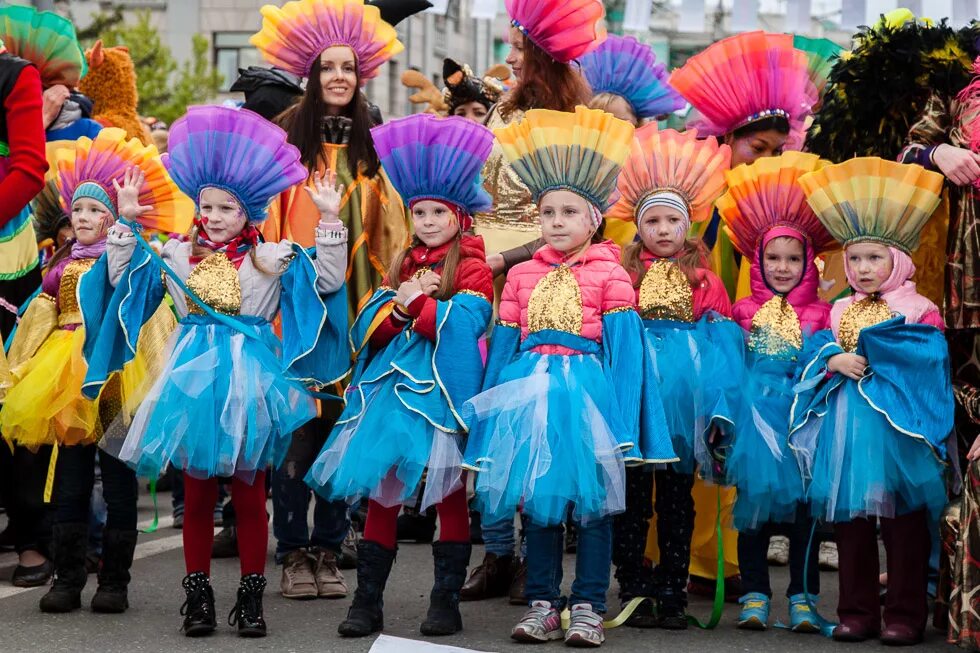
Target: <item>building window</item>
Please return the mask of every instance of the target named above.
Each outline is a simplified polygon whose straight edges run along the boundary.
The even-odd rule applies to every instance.
[[[262,59],[258,51],[248,42],[252,34],[248,32],[216,32],[213,36],[214,60],[215,68],[223,75],[223,86],[222,90],[227,91],[239,76],[238,70],[255,65],[263,65]]]

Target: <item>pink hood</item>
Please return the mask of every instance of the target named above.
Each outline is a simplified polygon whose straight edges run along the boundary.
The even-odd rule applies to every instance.
[[[894,269],[879,291],[880,296],[888,305],[892,311],[905,316],[907,323],[921,323],[928,314],[935,313],[927,322],[932,323],[940,310],[934,303],[917,292],[915,283],[910,280],[916,269],[909,255],[893,247],[889,247]],[[852,303],[867,298],[867,294],[855,290],[853,295],[835,302],[831,314],[831,325],[836,338],[844,310]],[[845,255],[845,273],[852,288],[856,288],[857,284],[850,270]]]
[[[805,257],[805,267],[802,280],[785,297],[799,317],[802,331],[807,335],[828,327],[831,308],[829,303],[819,298],[819,274],[812,249],[798,233],[786,227],[777,227],[769,231],[764,238],[761,251],[773,238],[790,236],[804,243]],[[751,295],[736,302],[733,308],[733,317],[745,331],[750,331],[753,318],[763,304],[776,295],[764,279],[764,273],[758,260],[753,260],[750,269],[750,281]]]

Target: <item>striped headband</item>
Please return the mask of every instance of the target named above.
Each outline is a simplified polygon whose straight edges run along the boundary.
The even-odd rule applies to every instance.
[[[665,206],[680,212],[688,223],[690,222],[690,210],[687,201],[679,194],[672,191],[663,190],[654,192],[642,200],[636,211],[636,218],[639,219],[646,210],[654,206]]]

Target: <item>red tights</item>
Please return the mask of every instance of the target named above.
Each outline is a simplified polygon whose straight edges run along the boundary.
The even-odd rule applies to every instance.
[[[237,477],[233,477],[231,496],[235,511],[241,574],[264,574],[268,541],[268,521],[266,509],[265,471],[256,472],[253,482],[249,484]],[[184,479],[185,497],[183,537],[185,564],[187,573],[203,572],[210,575],[211,554],[214,537],[214,509],[218,495],[218,478],[197,479],[185,474]]]
[[[440,527],[439,542],[470,542],[469,517],[465,486],[448,496],[436,506],[438,514]],[[397,519],[401,506],[397,505],[389,508],[370,500],[363,538],[389,549],[395,549],[397,545]]]

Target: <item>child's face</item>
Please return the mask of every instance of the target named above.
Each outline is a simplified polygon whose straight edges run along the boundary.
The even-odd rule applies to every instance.
[[[539,214],[543,237],[546,242],[558,251],[566,253],[576,251],[588,242],[595,231],[592,221],[592,212],[589,202],[574,192],[563,190],[555,190],[544,194],[539,203]]]
[[[657,257],[666,258],[675,256],[683,246],[687,235],[688,223],[683,214],[677,210],[666,206],[655,205],[646,209],[639,218],[638,231],[645,248]]]
[[[70,220],[76,241],[82,245],[91,245],[105,238],[108,228],[112,221],[111,212],[104,204],[91,198],[84,197],[75,200],[72,204],[72,210]]]
[[[226,243],[239,235],[244,228],[247,221],[244,212],[236,199],[229,192],[216,188],[204,188],[200,194],[199,210],[202,222],[208,238],[215,243]]]
[[[799,240],[791,237],[777,237],[770,241],[765,247],[763,255],[762,267],[765,279],[774,291],[781,294],[789,293],[799,284],[802,278],[805,264],[803,243]]]
[[[846,262],[850,275],[851,280],[856,284],[858,290],[866,294],[877,292],[891,275],[893,268],[893,263],[890,251],[887,246],[870,242],[852,244],[846,248]]]
[[[419,240],[426,246],[432,248],[441,246],[456,236],[459,230],[459,225],[456,216],[444,203],[430,200],[422,200],[414,204],[412,208],[412,219],[414,231]]]

